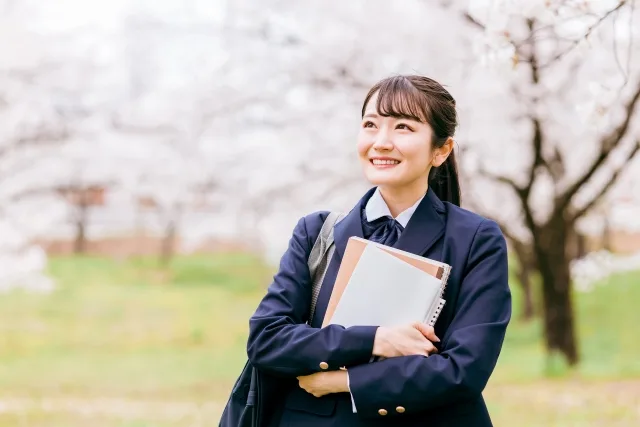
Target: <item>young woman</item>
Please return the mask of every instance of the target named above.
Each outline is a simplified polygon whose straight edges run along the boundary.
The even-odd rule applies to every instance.
[[[369,92],[364,101],[357,147],[364,174],[373,186],[334,229],[335,251],[323,283],[313,318],[306,325],[311,299],[311,281],[306,260],[328,212],[319,212],[300,218],[273,282],[250,322],[248,353],[251,364],[281,382],[282,393],[267,425],[277,427],[300,426],[411,426],[484,427],[492,424],[481,394],[495,366],[511,314],[511,303],[507,272],[507,250],[504,238],[496,223],[460,208],[460,192],[453,146],[457,117],[454,98],[438,83],[423,76],[396,76],[380,81]],[[368,325],[344,328],[335,324],[320,328],[347,241],[350,236],[359,236],[450,264],[452,269],[445,294],[446,304],[434,328],[418,323],[391,328]],[[383,356],[383,360],[370,363],[374,356]]]

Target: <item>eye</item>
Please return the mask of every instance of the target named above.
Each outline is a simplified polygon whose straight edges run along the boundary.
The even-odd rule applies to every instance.
[[[375,124],[371,121],[366,121],[363,123],[363,127],[366,128],[370,128],[375,127]]]
[[[414,131],[414,129],[408,125],[404,123],[400,123],[396,126],[396,130],[397,129],[405,130]]]

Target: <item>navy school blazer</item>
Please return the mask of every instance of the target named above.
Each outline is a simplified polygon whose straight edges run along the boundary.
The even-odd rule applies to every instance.
[[[428,357],[418,356],[395,357],[370,364],[377,325],[366,325],[347,328],[337,325],[321,326],[341,260],[350,236],[362,237],[361,210],[376,189],[372,188],[334,229],[335,250],[319,295],[315,314],[309,325],[305,323],[309,315],[312,285],[306,260],[328,212],[319,212],[303,217],[297,224],[273,281],[251,319],[247,350],[250,363],[272,380],[279,383],[280,391],[271,421],[264,424],[272,426],[411,426],[484,427],[492,424],[481,394],[496,364],[511,315],[511,298],[508,282],[508,266],[506,241],[496,223],[449,203],[442,203],[430,188],[394,247],[448,263],[452,268],[444,298],[447,302],[435,326],[435,332],[442,342],[436,343],[439,353]],[[353,414],[349,393],[339,393],[316,398],[299,387],[295,377],[347,366],[351,391],[357,410]]]

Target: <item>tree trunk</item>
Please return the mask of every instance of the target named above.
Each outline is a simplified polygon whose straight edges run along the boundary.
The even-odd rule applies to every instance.
[[[583,234],[579,233],[576,234],[577,244],[577,252],[576,257],[579,259],[584,258],[587,254],[587,245],[586,238]]]
[[[521,315],[522,320],[529,321],[535,317],[535,308],[533,290],[531,280],[532,275],[535,269],[533,258],[532,249],[529,245],[524,244],[519,241],[512,241],[512,246],[518,258],[518,267],[516,274],[522,288],[523,296]]]
[[[80,190],[78,195],[79,199],[77,206],[76,229],[76,233],[74,243],[74,254],[84,254],[86,251],[86,229],[88,212],[89,206],[87,198],[83,190]]]
[[[161,247],[160,262],[162,266],[167,266],[170,262],[174,255],[177,230],[176,221],[172,219],[168,223],[161,243]]]
[[[535,308],[533,295],[533,291],[531,283],[531,279],[530,275],[531,273],[526,266],[521,264],[518,269],[517,273],[518,279],[521,284],[523,292],[523,300],[522,302],[523,306],[521,312],[521,317],[523,321],[527,321],[532,320],[535,316]]]
[[[569,260],[567,252],[568,248],[568,236],[572,227],[562,218],[551,218],[546,227],[539,229],[536,236],[536,256],[542,280],[544,311],[544,327],[547,350],[551,354],[558,352],[565,357],[569,365],[573,366],[578,363],[578,357],[575,332],[570,277]]]
[[[607,216],[605,216],[604,221],[604,225],[602,235],[602,248],[606,251],[611,252],[612,247],[611,242],[611,231],[610,222]]]
[[[86,223],[82,220],[78,220],[76,223],[76,236],[74,242],[74,254],[84,254],[86,250]]]

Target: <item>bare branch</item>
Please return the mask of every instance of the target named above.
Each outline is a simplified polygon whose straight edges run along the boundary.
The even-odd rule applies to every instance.
[[[12,195],[8,200],[13,203],[16,203],[27,199],[40,197],[44,195],[49,195],[58,192],[58,188],[55,186],[50,186],[52,187],[47,187],[31,188],[16,194]]]
[[[625,169],[627,165],[640,150],[640,140],[637,140],[635,145],[628,155],[626,161],[619,166],[613,173],[610,180],[606,183],[594,197],[582,207],[575,212],[571,217],[571,221],[575,221],[590,211],[600,199],[601,200],[617,181],[620,175]]]
[[[12,151],[36,145],[48,145],[46,144],[61,142],[69,137],[69,133],[65,126],[65,128],[59,129],[52,131],[49,129],[42,129],[44,128],[37,129],[31,134],[20,136],[11,141],[3,143],[0,147],[0,159],[7,155]]]
[[[557,178],[556,174],[564,168],[563,160],[560,153],[557,149],[554,157],[549,163],[544,157],[544,147],[546,139],[543,129],[543,125],[540,118],[533,114],[529,116],[533,130],[531,137],[531,145],[533,152],[533,160],[530,167],[528,175],[528,180],[525,187],[523,187],[520,196],[527,223],[532,233],[535,229],[535,222],[533,219],[532,211],[528,203],[530,193],[536,179],[536,174],[539,168],[546,168],[554,178]],[[536,42],[533,38],[530,45],[528,65],[530,69],[530,78],[532,85],[539,86],[541,78]],[[527,26],[530,34],[535,31],[536,23],[535,19],[527,19]],[[536,103],[537,99],[534,98],[533,102]]]
[[[487,30],[486,29],[485,25],[480,22],[467,12],[466,11],[463,15],[463,16],[466,20],[477,28],[483,31]]]
[[[624,82],[622,86],[624,87],[628,81],[629,77],[628,73],[622,65],[618,51],[618,46],[617,37],[615,37],[616,17],[614,17],[612,21],[614,37],[613,38],[613,44],[612,48],[615,61],[619,71],[624,78]]]
[[[554,150],[553,157],[547,159],[548,168],[552,176],[557,179],[565,174],[566,172],[563,155],[557,146],[554,146],[553,149]]]
[[[498,225],[502,231],[506,239],[513,242],[519,242],[520,240],[516,238],[514,234],[509,230],[509,227],[506,222],[503,221],[497,217],[492,215],[491,219],[495,221]],[[481,208],[474,198],[466,197],[465,202],[469,209],[481,215],[489,216],[485,210]]]
[[[515,58],[514,60],[516,64],[526,62],[528,61],[522,51],[521,46],[509,37],[507,36],[509,44],[513,46],[515,54]],[[486,31],[486,27],[484,24],[477,20],[466,11],[463,15],[464,19],[478,29],[483,30],[481,31]]]
[[[627,0],[621,0],[614,8],[608,11],[603,15],[593,24],[587,29],[584,35],[574,40],[568,47],[557,54],[545,63],[541,65],[541,68],[545,68],[560,60],[570,52],[576,48],[582,41],[588,39],[594,30],[598,27],[610,16],[619,10],[625,5],[627,4]]]
[[[508,185],[516,194],[518,194],[524,191],[524,188],[520,187],[515,181],[510,178],[503,176],[494,174],[488,171],[483,167],[479,167],[478,174],[483,177],[493,181]]]
[[[598,155],[587,169],[585,173],[566,189],[564,193],[558,196],[556,206],[556,212],[560,212],[565,210],[575,195],[592,177],[605,162],[609,157],[611,153],[617,146],[621,139],[625,136],[627,132],[636,107],[640,98],[640,81],[635,92],[624,108],[625,112],[625,119],[615,128],[600,140],[600,151]]]
[[[548,165],[543,156],[543,143],[544,139],[543,135],[542,126],[539,118],[535,117],[531,117],[532,125],[533,126],[532,145],[534,157],[529,173],[527,188],[527,192],[529,192],[535,180],[536,169],[542,166],[546,168],[551,172],[551,169]]]
[[[495,175],[481,168],[478,171],[479,175],[491,180],[505,184],[509,186],[513,190],[520,201],[521,206],[525,219],[525,223],[530,232],[535,235],[535,233],[538,228],[533,217],[533,212],[528,202],[529,195],[532,184],[530,181],[527,187],[521,187],[514,181],[507,177]]]
[[[531,122],[533,133],[531,141],[531,145],[533,152],[533,160],[529,170],[527,186],[524,189],[527,200],[531,189],[535,181],[537,170],[541,167],[547,169],[553,178],[557,179],[561,176],[564,169],[564,159],[556,147],[552,159],[545,159],[544,154],[544,146],[546,140],[543,129],[543,124],[540,118],[533,114],[529,114],[528,118]],[[541,77],[536,40],[532,38],[528,58],[528,65],[530,69],[530,76],[531,84],[537,87],[540,85]],[[527,19],[527,26],[530,34],[536,31],[536,21],[532,19]],[[536,103],[538,99],[534,98],[532,102]]]
[[[626,0],[620,0],[616,6],[602,15],[588,28],[582,36],[575,39],[568,40],[570,44],[560,52],[555,55],[543,64],[539,64],[537,68],[541,69],[546,68],[561,59],[573,50],[584,40],[588,39],[593,32],[605,21],[612,15],[618,11],[629,2]],[[550,24],[536,29],[531,28],[527,37],[517,42],[513,40],[509,40],[510,44],[514,47],[516,55],[519,59],[518,62],[527,62],[526,56],[522,54],[524,45],[533,44],[536,40],[536,36],[539,32],[554,28]],[[467,12],[463,14],[464,19],[478,29],[485,31],[487,27]],[[527,20],[529,26],[533,20]],[[630,3],[633,11],[634,2]]]
[[[628,38],[629,42],[627,52],[627,62],[626,75],[629,76],[631,72],[632,54],[634,51],[634,44],[633,29],[634,27],[633,22],[633,18],[635,10],[635,0],[631,2],[628,25],[629,31]]]

